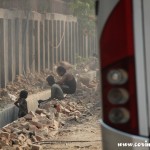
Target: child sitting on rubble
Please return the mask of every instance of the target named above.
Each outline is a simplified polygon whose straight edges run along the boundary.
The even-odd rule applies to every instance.
[[[57,74],[63,78],[57,82],[55,83],[59,84],[62,90],[65,94],[74,94],[76,90],[76,81],[73,75],[67,72],[65,68],[61,66],[59,66],[56,71],[57,71]]]
[[[14,103],[19,109],[18,116],[20,118],[25,116],[28,112],[27,102],[26,99],[28,95],[28,92],[24,90],[22,90],[19,95],[19,96],[18,100]]]
[[[64,99],[64,94],[61,88],[58,84],[55,83],[55,80],[53,76],[51,75],[46,78],[46,79],[48,83],[51,87],[51,97],[49,99],[45,100],[39,100],[38,102],[39,104],[43,102],[47,102],[53,99],[57,99],[60,100]]]

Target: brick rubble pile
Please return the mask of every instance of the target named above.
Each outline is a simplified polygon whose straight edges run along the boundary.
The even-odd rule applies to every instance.
[[[43,104],[34,112],[30,112],[24,117],[20,118],[17,120],[0,129],[0,148],[10,147],[15,150],[30,150],[28,149],[35,150],[39,150],[43,148],[38,144],[39,141],[43,141],[53,139],[53,138],[64,125],[67,121],[72,120],[73,120],[77,121],[81,116],[85,115],[88,111],[88,104],[87,107],[86,107],[76,102],[71,100],[67,98],[61,101],[59,101],[53,100],[47,103]]]
[[[86,66],[90,66],[90,64],[87,65],[83,64],[82,67],[78,65],[76,69],[69,70],[76,76],[77,80],[77,92],[73,95],[69,95],[63,100],[59,101],[53,100],[47,103],[41,104],[39,108],[34,112],[30,112],[24,117],[20,118],[17,120],[0,129],[0,149],[23,150],[42,150],[42,147],[37,143],[40,141],[52,140],[53,138],[65,124],[69,121],[78,121],[82,117],[89,113],[89,109],[94,105],[99,98],[99,85],[95,77],[92,81],[87,74],[87,77],[86,74],[90,69]],[[46,76],[50,74],[57,75],[51,72],[45,72],[39,76],[30,74],[27,78],[28,82],[30,82],[31,86],[26,85],[26,79],[22,76],[18,76],[15,83],[7,85],[7,89],[4,89],[0,92],[3,98],[9,96],[7,90],[12,94],[22,88],[27,90],[31,93],[33,93],[37,90],[32,89],[34,88],[41,87],[45,81]]]

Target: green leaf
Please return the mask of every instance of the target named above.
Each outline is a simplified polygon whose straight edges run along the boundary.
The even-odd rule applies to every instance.
[[[81,28],[89,30],[90,33],[94,28],[95,24],[95,21],[92,19],[90,18],[93,18],[89,16],[94,16],[94,0],[74,0],[73,3],[72,1],[70,6],[73,11],[73,14],[77,17],[79,22],[81,26]]]

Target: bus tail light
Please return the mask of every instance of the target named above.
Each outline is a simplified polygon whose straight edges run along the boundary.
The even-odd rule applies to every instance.
[[[134,52],[133,33],[132,4],[132,0],[120,0],[117,4],[108,18],[103,29],[100,41],[100,52],[102,71],[102,95],[103,117],[103,121],[110,126],[119,130],[134,134],[138,134],[138,126],[137,105],[136,90],[135,73]]]

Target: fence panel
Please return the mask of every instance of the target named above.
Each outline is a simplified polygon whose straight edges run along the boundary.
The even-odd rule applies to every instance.
[[[87,58],[91,56],[96,50],[97,46],[95,45],[96,41],[96,36],[88,37],[88,35],[84,35],[78,27],[77,18],[70,16],[63,15],[59,14],[55,14],[47,13],[42,14],[35,12],[30,12],[15,10],[0,9],[0,54],[1,52],[0,59],[1,63],[0,64],[0,86],[5,87],[8,82],[14,80],[17,75],[24,74],[30,72],[39,72],[48,69],[53,70],[53,66],[62,60],[67,61],[74,64],[75,62],[75,57],[78,55]]]

